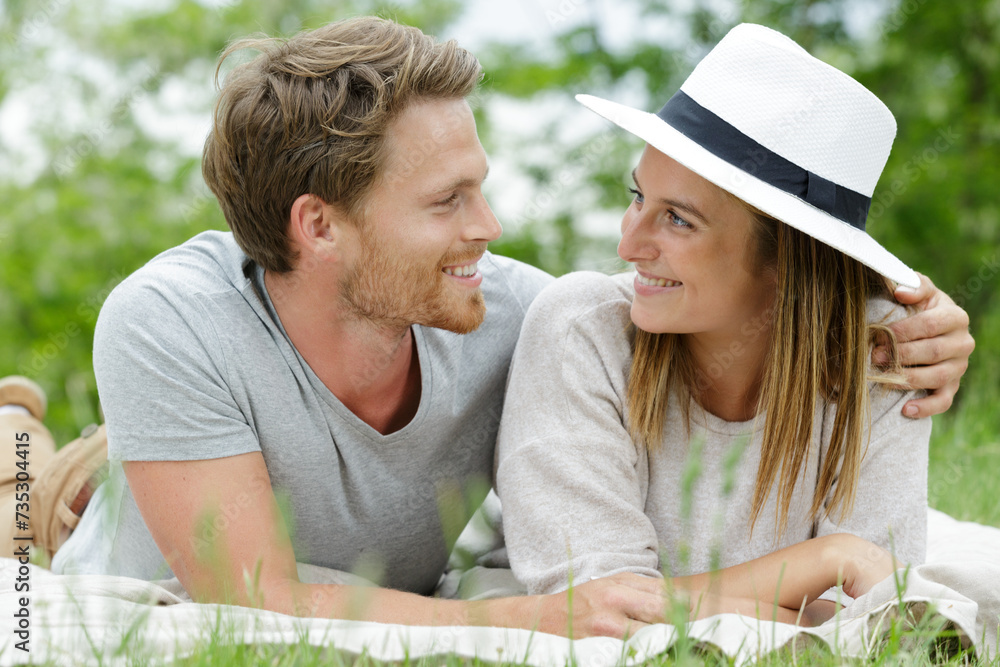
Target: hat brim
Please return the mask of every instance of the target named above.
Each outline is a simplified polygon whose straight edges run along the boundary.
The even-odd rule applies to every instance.
[[[855,259],[896,283],[916,289],[920,284],[918,275],[866,233],[836,218],[799,198],[769,184],[716,156],[671,126],[657,115],[590,95],[579,94],[575,97],[581,104],[639,138],[692,171],[772,217],[801,231]]]

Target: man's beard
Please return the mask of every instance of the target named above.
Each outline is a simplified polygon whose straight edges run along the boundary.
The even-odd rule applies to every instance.
[[[414,324],[442,329],[461,334],[469,333],[477,329],[483,321],[486,310],[481,290],[476,289],[463,296],[454,293],[459,290],[449,289],[442,267],[463,263],[481,256],[485,250],[485,244],[477,244],[466,251],[445,256],[440,265],[432,266],[406,260],[404,256],[392,254],[362,231],[361,238],[363,258],[355,268],[342,279],[340,289],[341,300],[354,315],[379,327],[404,328]]]

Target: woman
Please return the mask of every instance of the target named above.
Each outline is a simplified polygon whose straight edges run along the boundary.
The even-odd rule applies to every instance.
[[[893,571],[892,550],[898,565],[923,561],[926,541],[926,468],[930,421],[902,418],[901,407],[912,395],[891,385],[899,375],[869,366],[873,345],[884,345],[895,360],[895,342],[885,324],[905,314],[890,301],[890,281],[916,287],[918,276],[863,232],[868,204],[896,132],[892,115],[877,98],[848,76],[814,58],[786,37],[760,26],[740,25],[715,47],[657,116],[586,95],[578,101],[648,142],[633,176],[635,198],[623,219],[619,255],[637,268],[631,275],[570,274],[546,289],[529,310],[511,371],[497,454],[497,480],[512,568],[532,593],[555,592],[577,582],[628,572],[673,578],[674,586],[697,594],[712,592],[713,611],[740,611],[794,621],[802,606],[847,578],[845,593],[856,596]],[[813,623],[832,614],[832,605],[822,602],[807,608]]]

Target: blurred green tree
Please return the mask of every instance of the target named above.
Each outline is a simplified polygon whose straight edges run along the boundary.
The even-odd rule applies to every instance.
[[[494,42],[476,49],[487,73],[476,115],[490,155],[512,162],[529,187],[504,218],[505,236],[492,247],[558,274],[580,267],[614,270],[617,220],[628,203],[627,177],[641,146],[604,124],[579,125],[588,113],[571,102],[571,93],[588,92],[657,109],[711,46],[740,21],[764,23],[790,35],[820,57],[851,73],[879,95],[896,114],[900,130],[872,209],[869,231],[911,265],[926,273],[969,311],[979,346],[967,384],[996,392],[1000,365],[1000,214],[997,201],[1000,73],[1000,4],[992,0],[942,4],[918,0],[870,3],[858,0],[722,2],[690,8],[654,0],[622,0],[612,11],[633,21],[627,39],[621,40],[599,4],[582,0],[537,0],[550,29],[547,44]],[[447,33],[465,9],[458,0],[420,0],[396,4],[367,0],[340,2],[334,10],[315,0],[275,2],[175,0],[146,9],[111,3],[11,0],[0,4],[0,110],[7,132],[0,134],[0,270],[5,288],[0,296],[0,374],[21,373],[37,379],[50,392],[51,424],[59,442],[73,438],[82,426],[100,419],[90,357],[93,327],[101,304],[113,286],[156,254],[207,228],[225,229],[220,211],[202,181],[196,152],[162,129],[182,118],[208,119],[216,58],[229,39],[251,33],[286,34],[358,13],[380,13],[438,34]],[[486,182],[494,203],[508,202],[507,182],[499,178]],[[509,132],[511,110],[526,111],[533,121]],[[15,107],[32,111],[15,123],[3,112]],[[558,113],[535,113],[546,104]]]

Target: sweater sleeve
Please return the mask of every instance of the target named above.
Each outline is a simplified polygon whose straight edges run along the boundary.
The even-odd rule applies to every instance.
[[[617,280],[600,274],[582,273],[565,276],[543,291],[528,311],[513,360],[497,448],[497,490],[501,500],[508,551],[514,573],[531,594],[559,592],[571,584],[626,571],[659,577],[656,532],[644,512],[648,481],[647,454],[633,443],[623,423],[623,400],[630,353],[628,334],[629,303]]]
[[[903,403],[915,397],[915,392],[883,391],[876,390],[872,402],[872,421],[868,446],[861,467],[851,516],[839,519],[837,512],[820,520],[817,535],[847,532],[864,538],[893,552],[899,561],[913,565],[921,564],[925,560],[927,533],[927,484],[928,446],[931,429],[931,418],[912,420],[901,415]],[[832,416],[827,423],[832,427]]]
[[[868,444],[861,466],[853,509],[850,516],[839,519],[837,512],[818,521],[817,535],[846,532],[862,537],[891,551],[900,562],[915,565],[923,563],[926,554],[927,538],[927,481],[929,445],[932,424],[930,418],[910,419],[901,414],[903,405],[909,400],[920,397],[923,392],[894,390],[877,384],[871,391],[871,421]],[[894,320],[904,315],[902,309],[881,301],[870,307],[882,315],[889,309],[888,319]],[[834,405],[826,412],[826,428],[833,429]]]

